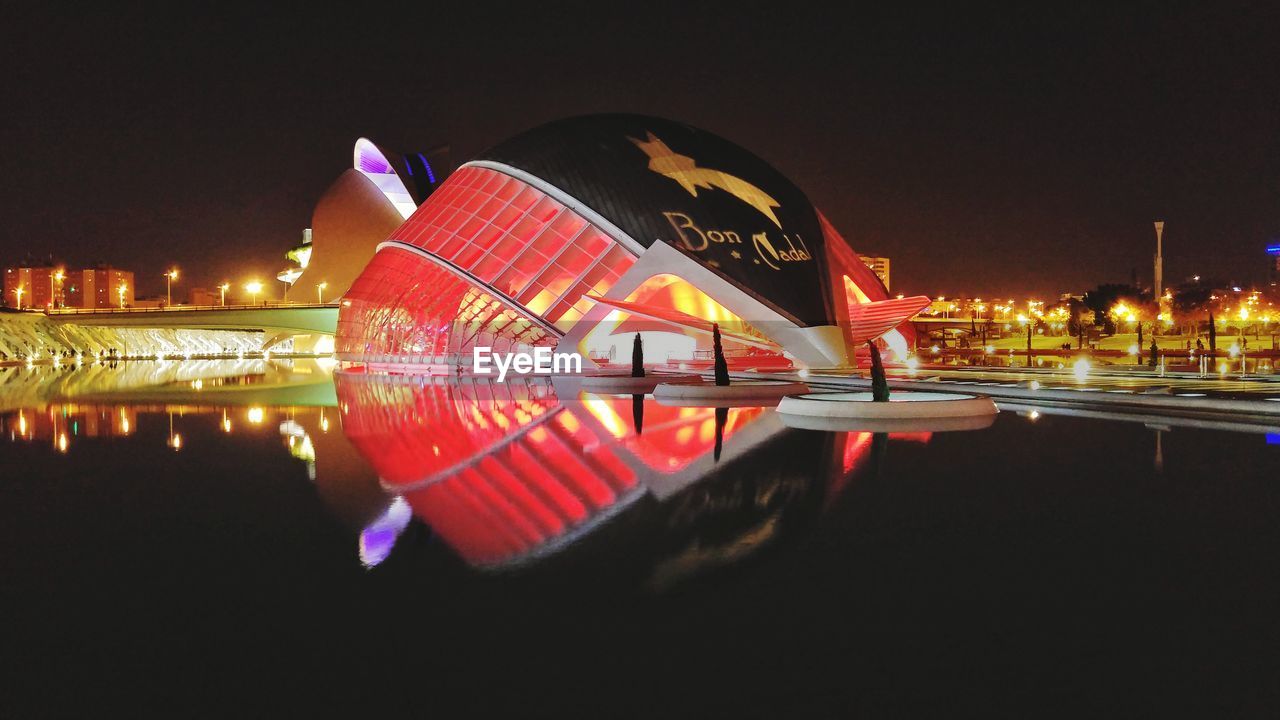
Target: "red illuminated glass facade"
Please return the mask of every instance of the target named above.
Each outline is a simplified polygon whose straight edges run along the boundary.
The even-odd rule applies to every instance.
[[[518,179],[481,167],[461,167],[422,210],[409,219],[390,239],[417,246],[459,268],[550,323],[564,325],[578,319],[591,305],[583,296],[587,293],[604,294],[632,264],[635,258],[597,228],[553,198]]]
[[[340,356],[374,362],[397,362],[427,365],[446,364],[470,352],[471,346],[489,346],[496,352],[526,351],[531,347],[554,344],[555,336],[523,312],[459,274],[427,258],[394,246],[379,251],[345,296],[343,312],[339,316],[336,349]]]
[[[585,294],[605,294],[636,258],[590,223],[558,201],[521,180],[487,168],[466,166],[459,169],[393,234],[346,296],[351,305],[343,308],[339,322],[337,351],[343,359],[382,362],[446,363],[468,353],[473,345],[489,346],[500,353],[553,342],[592,306]],[[419,249],[442,263],[398,248],[397,244]]]

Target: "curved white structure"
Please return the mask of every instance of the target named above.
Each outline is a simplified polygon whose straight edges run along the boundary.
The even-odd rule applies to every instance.
[[[875,402],[870,391],[848,392],[818,393],[785,397],[779,404],[778,412],[785,416],[841,422],[797,425],[814,429],[877,430],[867,423],[879,423],[887,429],[898,431],[904,426],[930,428],[936,425],[959,425],[959,427],[938,429],[973,429],[967,426],[985,427],[991,425],[999,410],[989,396],[936,392],[893,392],[888,402]]]
[[[673,383],[661,383],[653,391],[655,399],[665,403],[672,401],[711,405],[721,402],[745,402],[749,404],[769,404],[785,396],[801,393],[808,393],[810,389],[804,382],[760,380],[762,381],[739,381],[727,386],[719,386],[707,383],[693,385]]]
[[[361,137],[356,142],[353,154],[353,167],[376,185],[401,215],[406,220],[417,208],[417,204],[407,188],[384,153],[371,140]]]

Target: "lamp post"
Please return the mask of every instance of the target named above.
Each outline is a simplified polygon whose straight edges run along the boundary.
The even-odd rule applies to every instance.
[[[119,300],[120,309],[125,309],[125,296],[127,289],[127,285],[122,282],[117,288],[117,292]]]
[[[225,302],[226,292],[229,288],[231,284],[225,282],[219,286],[220,294],[220,302],[221,306],[225,307]]]
[[[1153,295],[1157,300],[1157,304],[1163,293],[1162,273],[1163,269],[1162,246],[1162,234],[1164,225],[1164,221],[1155,221],[1154,225],[1157,237],[1157,251],[1154,260],[1154,291]]]
[[[322,281],[316,285],[317,291],[317,296],[318,304],[323,304],[323,292],[326,287],[327,289],[327,282]]]
[[[49,308],[52,309],[56,306],[56,294],[55,283],[61,283],[65,276],[65,274],[61,268],[56,271],[51,273],[50,278],[50,295]]]
[[[171,293],[171,285],[173,281],[177,279],[179,274],[177,268],[173,268],[164,274],[166,281],[166,307],[172,306]]]
[[[254,280],[245,285],[245,289],[251,296],[252,300],[251,304],[256,305],[256,301],[257,295],[263,290],[263,284],[259,281]]]
[[[16,297],[17,305],[17,309],[21,311],[22,305],[22,297],[25,292],[24,287],[20,285],[13,291]]]

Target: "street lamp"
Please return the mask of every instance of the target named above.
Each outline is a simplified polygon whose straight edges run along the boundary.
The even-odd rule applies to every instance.
[[[256,301],[257,295],[263,290],[263,284],[259,281],[254,280],[249,282],[244,286],[246,291],[252,296],[252,303],[250,304],[256,305]]]
[[[179,274],[177,268],[173,268],[164,274],[166,281],[166,307],[171,306],[172,305],[171,294],[171,283],[178,278]]]
[[[127,289],[127,285],[122,282],[117,288],[117,292],[119,299],[119,304],[121,309],[125,309],[125,296]]]
[[[221,297],[220,296],[221,306],[225,307],[225,302],[226,292],[230,287],[230,283],[225,282],[219,286]]]
[[[25,292],[24,287],[20,285],[13,291],[16,296],[17,302],[17,309],[21,311],[22,305],[22,297]]]
[[[326,287],[327,289],[327,282],[321,282],[316,285],[317,290],[317,294],[318,304],[323,304],[323,292]]]
[[[50,278],[50,298],[49,305],[50,309],[54,309],[56,294],[55,283],[61,283],[65,276],[65,274],[61,268],[56,271],[51,273]]]

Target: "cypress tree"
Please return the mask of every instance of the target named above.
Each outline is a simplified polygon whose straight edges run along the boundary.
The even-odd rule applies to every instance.
[[[643,429],[644,403],[644,395],[636,394],[632,394],[632,404],[633,426],[637,436],[642,435]]]
[[[1138,364],[1142,365],[1143,339],[1143,326],[1140,321],[1137,325],[1137,344],[1138,350],[1137,354]]]
[[[1216,328],[1214,316],[1211,310],[1209,314],[1209,329],[1208,333],[1209,337],[1209,345],[1211,357],[1216,357]]]
[[[873,341],[868,341],[868,346],[870,350],[872,383],[872,399],[876,402],[889,402],[890,391],[879,351]]]
[[[724,433],[727,422],[728,408],[715,408],[715,441],[713,455],[714,462],[718,462],[721,457]]]
[[[713,323],[713,338],[714,372],[715,384],[718,386],[730,386],[730,380],[728,371],[727,362],[724,355],[718,323]]]
[[[641,335],[637,332],[634,336],[632,354],[632,362],[631,377],[636,378],[642,378],[646,376],[643,364],[643,352]]]
[[[1153,368],[1157,366],[1158,345],[1157,344],[1154,333],[1153,332],[1150,348],[1150,356],[1148,360],[1149,366]]]

